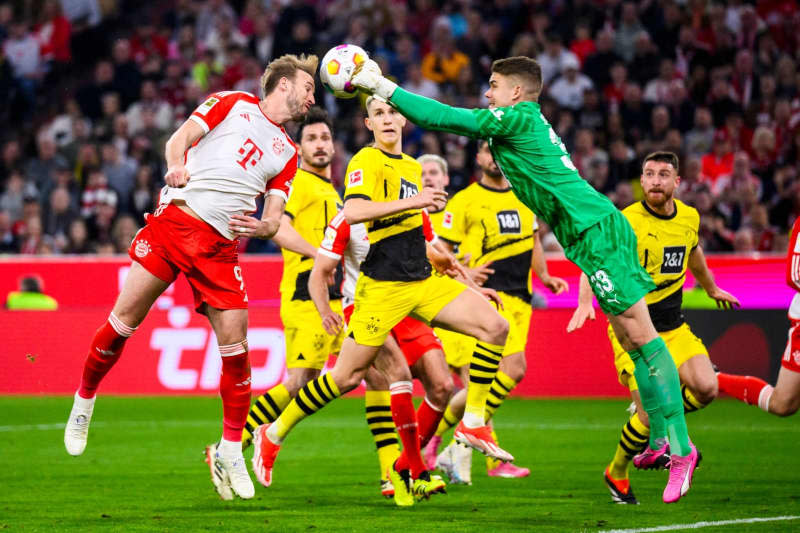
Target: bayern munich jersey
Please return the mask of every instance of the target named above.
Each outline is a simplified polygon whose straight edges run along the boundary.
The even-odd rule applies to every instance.
[[[189,148],[185,155],[185,165],[190,178],[185,187],[177,188],[166,186],[161,191],[160,204],[168,204],[177,199],[183,200],[202,219],[231,241],[237,237],[229,230],[229,220],[233,214],[253,214],[256,210],[256,198],[261,195],[278,195],[286,201],[297,167],[297,149],[283,128],[268,118],[260,109],[258,98],[250,93],[235,91],[213,93],[191,114],[190,119],[202,127],[206,134]]]
[[[345,219],[343,212],[339,212],[330,222],[317,252],[337,260],[342,260],[344,265],[344,275],[341,288],[342,298],[342,307],[346,308],[354,302],[355,291],[361,263],[366,259],[370,247],[370,243],[367,229],[364,223],[349,225]],[[435,242],[436,236],[432,229],[431,222],[427,212],[423,211],[423,226],[426,242]]]
[[[800,320],[800,217],[795,220],[791,234],[788,248],[786,268],[786,280],[788,285],[797,292],[794,295],[790,306],[788,315],[791,320]]]

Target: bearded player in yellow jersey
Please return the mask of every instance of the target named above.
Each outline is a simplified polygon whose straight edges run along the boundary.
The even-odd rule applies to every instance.
[[[716,285],[698,241],[699,215],[695,209],[674,198],[674,193],[680,181],[678,156],[670,152],[653,152],[644,159],[641,180],[645,199],[622,210],[636,234],[639,259],[656,286],[645,298],[653,324],[666,344],[678,370],[685,413],[695,411],[708,405],[718,394],[717,378],[703,342],[692,333],[681,312],[683,286],[688,268],[709,296],[726,308],[740,305],[736,298]],[[615,456],[604,472],[604,478],[614,502],[622,504],[638,504],[627,475],[631,458],[636,468],[649,469],[667,468],[669,464],[669,444],[663,443],[667,453],[655,454],[648,446],[650,431],[649,419],[642,403],[634,373],[634,363],[621,345],[609,325],[608,335],[614,352],[616,367],[620,383],[629,388],[636,410],[623,428]],[[567,328],[569,332],[581,327],[587,318],[594,319],[591,291],[587,277],[581,275],[579,304]]]
[[[478,338],[470,370],[470,381],[464,418],[456,430],[456,437],[490,455],[509,462],[513,457],[495,444],[484,418],[486,398],[500,362],[508,331],[508,324],[480,292],[446,276],[432,276],[423,229],[422,209],[443,206],[445,193],[422,187],[420,164],[402,152],[402,128],[406,121],[395,109],[380,100],[368,99],[366,126],[374,132],[376,144],[359,151],[350,162],[343,214],[349,224],[364,222],[367,228],[370,247],[357,282],[354,309],[340,355],[330,372],[307,383],[274,423],[256,429],[254,464],[255,473],[261,484],[270,485],[273,466],[282,442],[296,424],[360,383],[392,328],[409,314],[434,325],[456,330]],[[390,473],[397,502],[399,490],[418,498],[440,491],[443,486],[429,475],[417,450],[416,456],[408,456],[403,469],[396,462]],[[418,438],[405,447],[404,453],[418,445]]]
[[[472,273],[481,284],[498,292],[503,302],[502,314],[510,323],[509,337],[503,350],[503,359],[490,389],[486,407],[487,421],[500,406],[508,394],[524,377],[526,370],[525,350],[531,317],[529,280],[532,269],[543,284],[556,295],[568,290],[568,284],[563,279],[550,276],[537,232],[538,227],[534,213],[513,194],[509,184],[496,164],[486,142],[480,140],[476,161],[481,171],[481,179],[456,194],[448,203],[439,227],[435,228],[439,237],[453,250],[458,247],[460,255],[467,259]],[[452,443],[441,454],[436,463],[455,482],[470,483],[471,450]],[[453,333],[443,332],[442,337],[449,364],[456,369],[463,368],[471,351],[466,337],[454,338]],[[453,397],[436,433],[440,436],[459,418],[463,408],[465,396],[463,390]],[[528,469],[487,459],[487,473],[494,477],[526,477],[529,473]],[[427,179],[434,182],[438,174],[434,171]],[[426,452],[426,457],[434,454],[430,447]]]

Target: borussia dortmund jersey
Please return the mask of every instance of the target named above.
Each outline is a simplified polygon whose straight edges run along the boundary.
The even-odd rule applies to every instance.
[[[488,140],[495,161],[511,184],[514,192],[523,203],[549,224],[562,246],[568,246],[577,240],[580,233],[610,214],[616,209],[611,202],[582,179],[571,161],[563,143],[542,114],[538,103],[525,101],[510,107],[487,109],[468,109],[454,108],[398,88],[389,101],[414,123],[420,126]]]
[[[683,290],[689,255],[698,244],[699,214],[695,209],[676,199],[673,215],[665,216],[654,212],[643,202],[637,202],[623,210],[637,237],[639,261],[655,283],[657,287],[645,296],[654,325],[658,331],[668,331],[678,327],[685,321],[681,311]]]
[[[536,217],[514,194],[510,188],[496,189],[480,183],[474,183],[455,195],[448,203],[438,233],[439,237],[459,247],[460,253],[470,253],[470,267],[492,262],[491,267],[495,272],[489,276],[484,286],[516,296],[526,301],[530,299],[528,284],[534,240],[533,236],[537,228]]]
[[[285,214],[292,218],[292,226],[308,243],[317,248],[321,243],[328,224],[341,208],[341,198],[329,180],[321,176],[298,168],[292,186],[290,196],[285,209]],[[284,268],[280,286],[282,300],[310,300],[307,285],[313,263],[313,259],[291,251],[282,249]],[[336,299],[341,298],[337,283],[331,287],[330,297]]]
[[[369,253],[361,266],[361,271],[375,280],[388,281],[413,281],[427,279],[431,273],[431,267],[426,254],[426,243],[423,228],[422,209],[411,209],[366,223],[370,245]],[[373,147],[364,147],[348,163],[345,202],[351,199],[360,198],[376,202],[388,202],[415,196],[422,190],[421,165],[414,159],[406,155],[389,154]]]

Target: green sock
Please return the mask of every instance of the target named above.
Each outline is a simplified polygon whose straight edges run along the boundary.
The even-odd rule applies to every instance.
[[[650,369],[650,382],[653,386],[665,423],[672,453],[682,456],[688,455],[691,451],[687,427],[684,415],[679,375],[674,362],[663,339],[659,336],[640,348],[641,358]]]
[[[634,363],[634,373],[643,407],[648,414],[650,430],[649,441],[650,448],[654,449],[659,449],[664,445],[667,434],[666,425],[655,389],[650,377],[650,371],[643,357],[640,349],[629,352],[629,354]]]

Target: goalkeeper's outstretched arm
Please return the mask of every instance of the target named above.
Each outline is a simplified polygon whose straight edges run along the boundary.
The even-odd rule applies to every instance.
[[[398,87],[390,97],[389,102],[413,123],[425,129],[441,131],[477,138],[482,136],[480,125],[473,110],[453,107],[429,98],[415,94]]]

